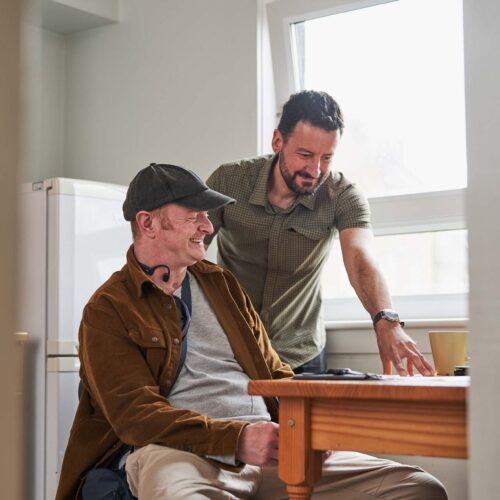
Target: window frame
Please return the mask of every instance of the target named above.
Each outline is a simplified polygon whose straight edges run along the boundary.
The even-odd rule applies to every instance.
[[[341,13],[382,4],[395,2],[399,0],[275,0],[267,3],[267,14],[274,80],[276,96],[276,103],[279,108],[288,98],[291,94],[299,90],[299,83],[296,76],[293,61],[292,38],[290,24],[309,20],[329,15]],[[280,109],[276,109],[277,116],[279,117]]]
[[[467,229],[465,200],[467,188],[387,196],[369,198],[374,236]],[[274,80],[275,102],[278,108],[288,99],[289,95],[300,90],[293,59],[293,45],[291,24],[331,15],[398,1],[399,0],[267,0],[266,10]],[[404,317],[416,320],[445,318],[462,319],[467,317],[467,294],[457,294],[393,297],[395,303]],[[326,298],[323,305],[326,323],[333,321],[348,322],[370,321],[357,298],[347,299],[330,299]],[[280,117],[280,108],[276,110],[276,116]]]
[[[375,236],[387,235],[408,234],[427,232],[467,229],[465,216],[466,208],[465,204],[466,188],[458,189],[377,197],[369,198],[372,220],[373,232]]]
[[[466,187],[462,189],[380,197],[368,198],[372,215],[372,224],[374,236],[381,236],[467,229],[465,213],[466,209]],[[412,320],[448,318],[459,319],[467,317],[467,294],[461,293],[454,294],[436,294],[405,296],[393,296],[394,301],[401,315]],[[358,298],[341,298],[337,299],[325,298],[323,305],[324,314],[326,322],[337,321],[342,323],[353,321],[357,322],[369,320],[367,313],[362,306]]]

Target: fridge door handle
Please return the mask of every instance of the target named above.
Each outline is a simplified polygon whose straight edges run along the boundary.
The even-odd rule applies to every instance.
[[[47,356],[78,356],[78,350],[79,346],[78,342],[71,340],[47,340]]]
[[[78,372],[80,368],[80,361],[78,357],[53,357],[47,358],[47,372]]]

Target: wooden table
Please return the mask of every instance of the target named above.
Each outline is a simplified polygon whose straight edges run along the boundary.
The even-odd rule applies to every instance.
[[[250,381],[248,388],[249,395],[278,396],[280,401],[279,466],[279,478],[286,483],[290,500],[309,499],[315,482],[321,478],[322,450],[347,450],[372,453],[416,455],[467,458],[466,390],[470,382],[469,377],[415,377],[395,377],[377,381],[336,381],[274,380]]]

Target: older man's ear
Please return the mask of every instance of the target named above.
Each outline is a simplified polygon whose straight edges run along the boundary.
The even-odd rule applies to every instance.
[[[153,224],[154,218],[151,212],[145,211],[141,211],[136,214],[135,220],[137,224],[140,234],[146,237],[153,239],[156,237],[156,231]]]

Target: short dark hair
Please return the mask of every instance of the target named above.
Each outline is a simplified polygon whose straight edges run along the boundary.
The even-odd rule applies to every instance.
[[[341,135],[344,127],[344,121],[342,112],[336,101],[327,93],[322,91],[306,90],[291,95],[288,101],[284,104],[282,114],[278,125],[278,129],[286,142],[288,136],[292,133],[297,123],[301,121],[307,122],[314,126],[322,129],[326,131],[332,131],[339,130]]]

